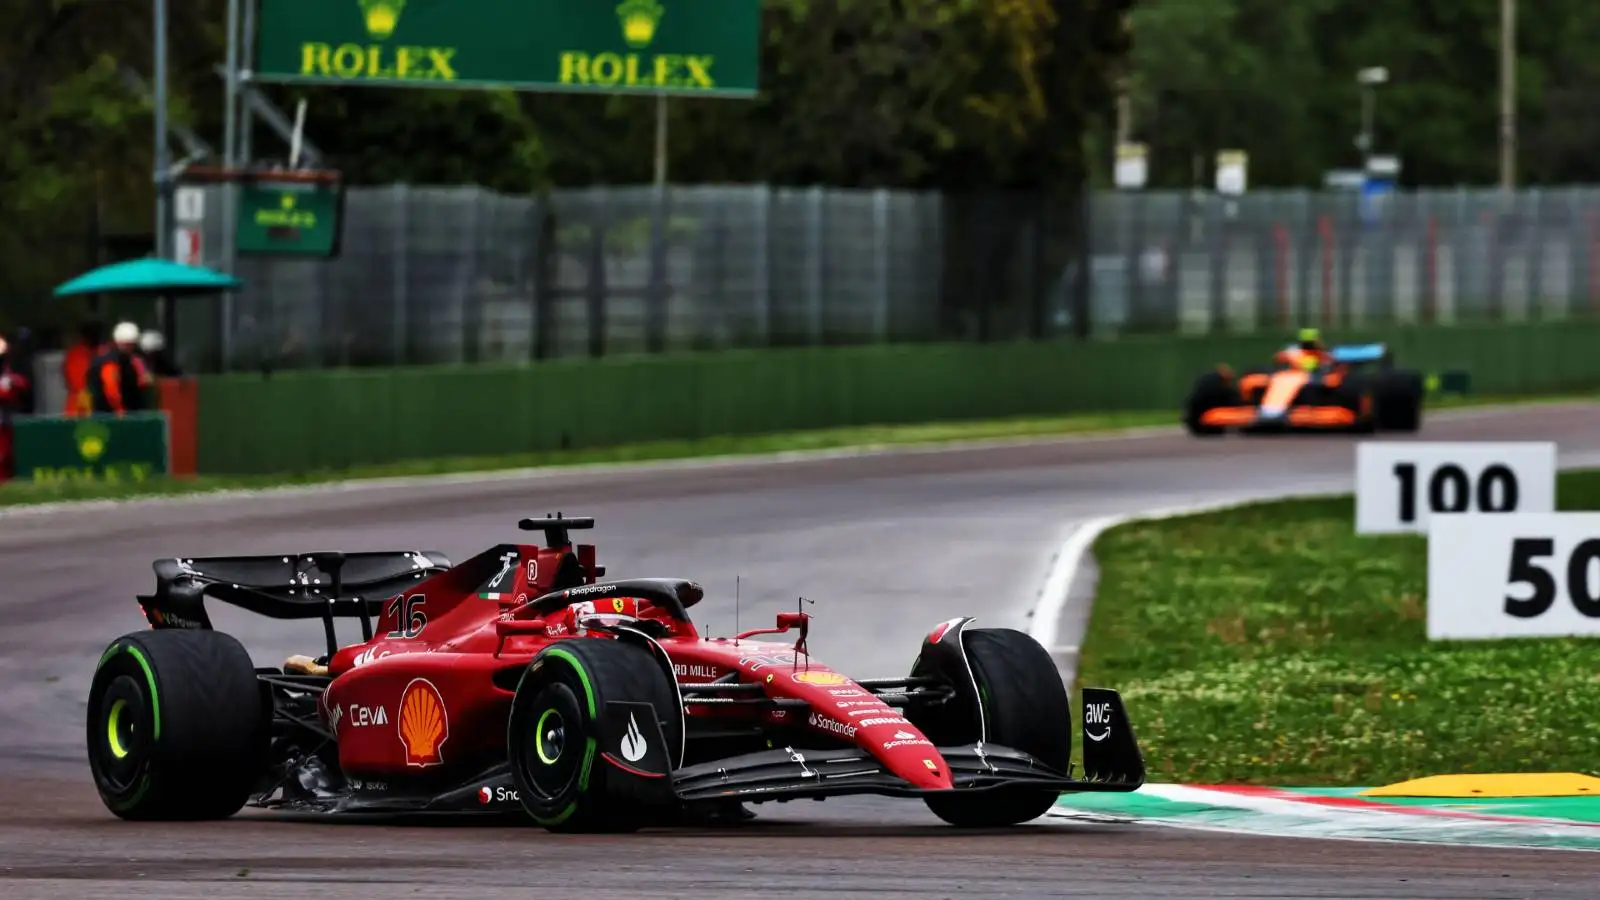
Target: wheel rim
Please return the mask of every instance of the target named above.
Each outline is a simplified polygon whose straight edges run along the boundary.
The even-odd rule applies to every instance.
[[[132,787],[148,753],[149,739],[147,705],[138,680],[126,675],[120,675],[109,684],[102,699],[99,726],[96,730],[95,755],[107,786],[115,792],[125,791]]]
[[[535,726],[535,751],[540,762],[548,766],[557,764],[565,748],[565,721],[558,710],[549,707],[540,716]]]
[[[534,796],[545,801],[559,801],[575,790],[584,755],[580,751],[583,738],[583,719],[575,696],[569,687],[557,682],[541,691],[529,708],[538,711],[531,716],[532,740],[524,741],[521,764]]]

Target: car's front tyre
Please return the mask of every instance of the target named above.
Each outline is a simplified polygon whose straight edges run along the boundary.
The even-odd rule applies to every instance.
[[[681,755],[682,723],[676,714],[675,684],[645,648],[615,640],[581,638],[562,641],[541,650],[524,672],[513,697],[508,732],[508,753],[512,775],[523,807],[538,824],[557,832],[631,832],[669,811],[653,809],[628,792],[614,787],[626,777],[604,758],[607,749],[603,716],[609,702],[632,703],[654,711],[655,722],[635,722],[628,732],[638,756],[624,750],[620,755],[635,760],[649,751],[663,753],[669,761]],[[664,748],[646,748],[646,742],[664,740]]]
[[[908,712],[908,718],[937,745],[971,744],[981,739],[986,729],[988,742],[1022,751],[1064,774],[1070,771],[1073,740],[1073,714],[1065,687],[1050,655],[1032,636],[1012,628],[967,629],[961,638],[979,693],[978,708],[956,703],[933,710]],[[943,821],[961,827],[999,827],[1023,823],[1044,815],[1060,796],[1059,790],[1019,786],[975,793],[953,790],[925,796],[927,807]],[[911,675],[921,676],[938,674],[920,658]]]

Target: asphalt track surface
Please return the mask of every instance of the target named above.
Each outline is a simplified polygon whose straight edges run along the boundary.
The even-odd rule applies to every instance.
[[[761,818],[736,830],[649,832],[623,837],[565,837],[530,828],[286,822],[254,812],[208,825],[142,826],[112,818],[94,795],[83,757],[83,700],[94,660],[110,638],[143,626],[131,595],[153,583],[149,563],[157,556],[428,547],[461,559],[495,542],[519,539],[515,519],[554,510],[599,517],[595,536],[610,576],[683,575],[708,586],[696,619],[721,635],[735,630],[734,577],[740,578],[739,625],[755,628],[803,595],[816,600],[812,652],[859,677],[903,673],[928,627],[954,615],[975,614],[982,624],[1025,628],[1053,553],[1078,522],[1097,516],[1208,501],[1349,487],[1355,441],[1324,438],[1197,441],[1171,432],[938,452],[905,452],[776,464],[745,463],[639,471],[569,473],[533,479],[160,504],[0,518],[0,898],[187,898],[324,897],[524,898],[554,889],[596,898],[651,896],[1093,897],[1256,898],[1592,898],[1600,894],[1600,854],[1259,838],[1108,824],[1038,824],[988,833],[956,832],[913,801],[854,799],[755,807]],[[1426,424],[1420,440],[1556,440],[1563,465],[1600,464],[1600,404],[1438,415]],[[213,606],[217,626],[242,638],[261,665],[320,648],[320,625],[282,626]],[[1063,630],[1082,620],[1069,608]]]

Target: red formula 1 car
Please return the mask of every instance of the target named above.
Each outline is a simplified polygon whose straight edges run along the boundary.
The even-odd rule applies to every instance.
[[[666,577],[600,581],[594,545],[572,545],[568,529],[593,528],[593,520],[558,517],[522,520],[523,530],[543,531],[546,546],[501,544],[455,566],[439,553],[418,551],[158,560],[156,593],[137,598],[152,628],[113,640],[97,664],[88,699],[87,743],[93,778],[106,807],[125,820],[227,818],[247,806],[324,813],[484,812],[526,817],[551,830],[624,830],[747,815],[742,803],[863,793],[920,797],[941,819],[959,826],[997,826],[1038,818],[1063,791],[1133,791],[1144,780],[1143,758],[1116,691],[1083,689],[1083,773],[1073,776],[1073,721],[1066,691],[1048,653],[1022,631],[972,628],[967,617],[934,627],[906,677],[854,680],[812,659],[806,648],[809,614],[780,613],[775,627],[717,639],[700,635],[687,613],[704,595],[694,582]],[[275,619],[323,620],[328,652],[325,658],[291,657],[282,668],[257,668],[237,639],[213,629],[202,602],[206,595]],[[339,648],[334,619],[359,617],[362,642]],[[799,636],[793,645],[753,638],[792,630]]]

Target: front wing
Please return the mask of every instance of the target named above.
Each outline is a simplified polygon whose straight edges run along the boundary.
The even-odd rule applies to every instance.
[[[1212,408],[1201,414],[1199,420],[1200,425],[1255,432],[1290,431],[1320,431],[1353,429],[1362,427],[1365,423],[1364,419],[1347,407],[1328,405],[1312,405],[1292,406],[1276,415],[1253,404]]]
[[[865,794],[917,797],[949,791],[917,788],[883,766],[874,756],[858,750],[800,751],[784,748],[686,767],[674,773],[673,791],[682,801],[733,800],[752,802]],[[952,773],[953,791],[969,792],[1021,786],[1070,792],[1136,790],[1143,782],[1142,772],[1117,777],[1079,778],[1051,769],[1029,755],[1004,746],[979,744],[937,748]]]
[[[649,752],[631,765],[623,765],[609,752],[600,753],[595,764],[615,766],[607,783],[621,795],[630,794],[652,805],[690,807],[731,802],[760,802],[866,794],[912,797],[954,792],[980,792],[1009,787],[1028,787],[1065,792],[1132,792],[1144,784],[1145,769],[1140,748],[1118,693],[1107,688],[1083,688],[1081,735],[1082,775],[1061,771],[1016,748],[984,742],[936,747],[951,772],[952,788],[940,790],[920,788],[889,770],[875,756],[858,748],[802,751],[789,747],[747,753],[669,770],[664,753]],[[356,814],[463,813],[513,813],[521,807],[507,766],[503,762],[469,780],[428,790],[393,791],[390,785],[361,783],[346,785],[302,771],[293,789],[276,798],[259,797],[253,806],[289,811]],[[653,715],[639,715],[638,704],[608,700],[603,716],[606,723],[602,746],[619,747],[625,726],[636,716],[646,719],[650,747],[663,748],[668,744]]]

